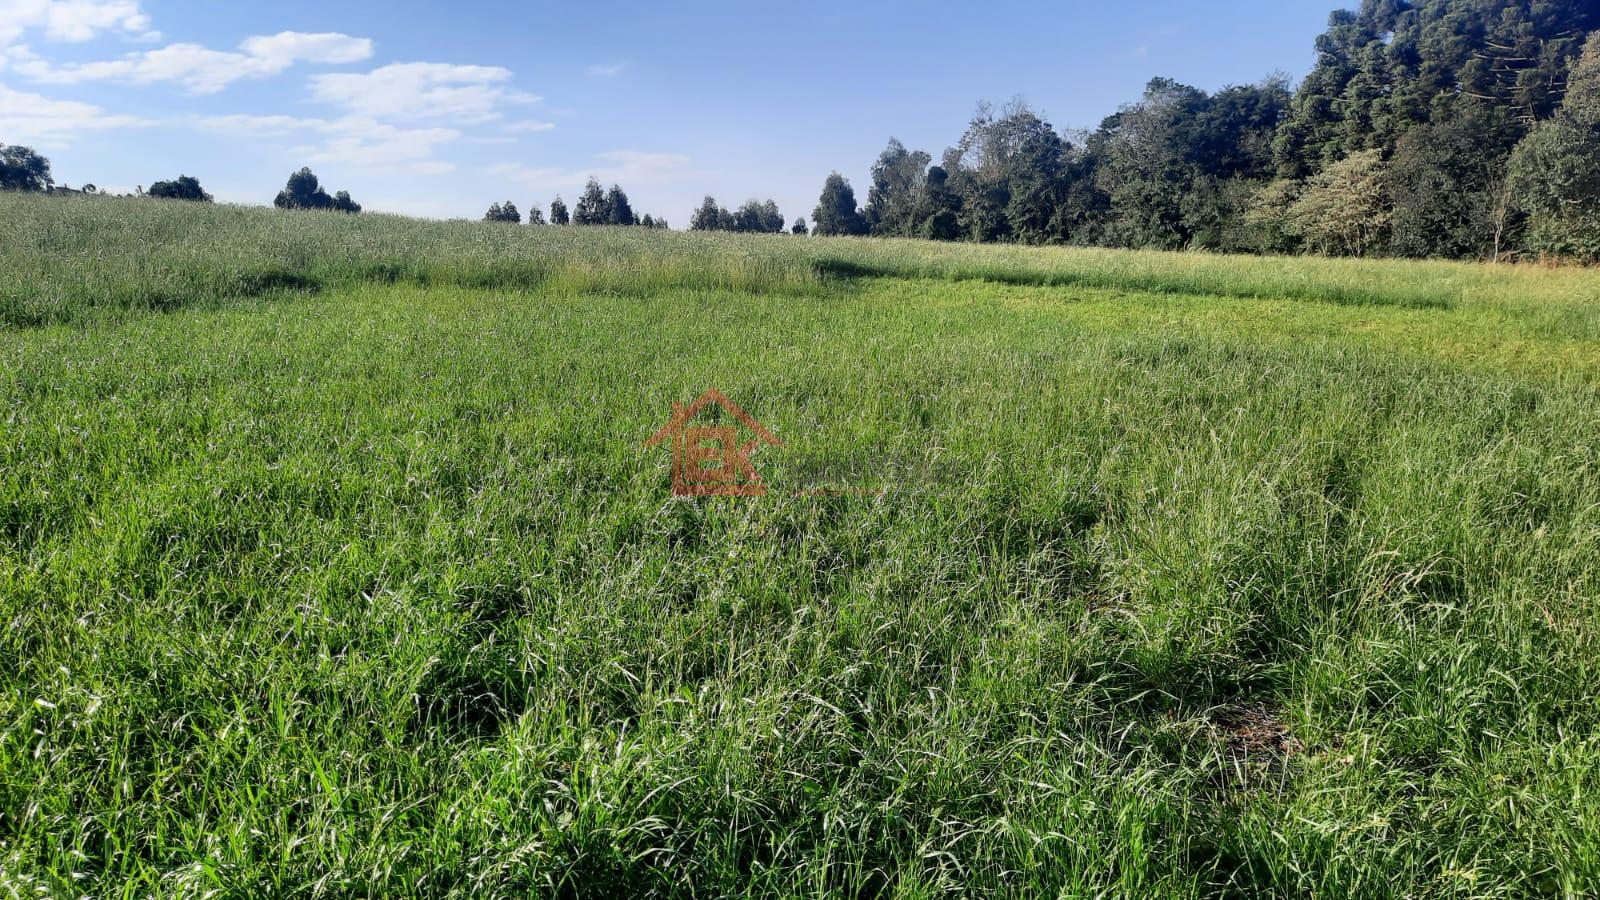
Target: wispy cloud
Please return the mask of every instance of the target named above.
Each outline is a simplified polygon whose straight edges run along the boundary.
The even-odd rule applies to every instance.
[[[549,131],[556,128],[556,124],[551,122],[532,120],[528,120],[507,125],[505,131],[512,134],[523,134]]]
[[[617,63],[589,65],[586,70],[586,74],[591,77],[607,78],[621,75],[626,69],[628,64],[624,62]]]
[[[153,124],[150,120],[128,115],[111,114],[99,106],[76,101],[57,100],[39,95],[15,90],[0,83],[0,122],[5,122],[6,138],[10,141],[25,141],[46,146],[66,146],[76,137],[86,133],[141,127]]]
[[[373,42],[369,39],[352,37],[338,33],[309,33],[286,31],[274,35],[250,37],[240,44],[240,49],[255,59],[284,68],[299,62],[327,64],[342,64],[363,61],[373,56]]]
[[[536,103],[541,97],[508,87],[513,73],[501,67],[424,63],[400,63],[388,65],[364,74],[321,74],[312,78],[312,95],[316,100],[344,108],[354,114],[400,120],[436,119],[471,124],[501,119],[503,106]]]
[[[340,164],[365,171],[379,173],[439,174],[454,171],[455,164],[435,157],[439,148],[463,138],[462,131],[450,128],[402,128],[367,117],[351,116],[334,119],[297,117],[282,115],[231,115],[196,119],[198,127],[217,133],[267,138],[285,138],[318,139],[292,147],[310,161]]]
[[[216,94],[238,80],[276,75],[299,63],[337,64],[355,62],[370,58],[374,50],[370,40],[334,33],[283,32],[276,35],[252,37],[241,43],[237,51],[219,51],[188,43],[173,44],[160,49],[129,54],[116,60],[60,65],[49,63],[22,46],[12,51],[13,70],[36,82],[55,84],[77,84],[87,82],[110,82],[139,85],[167,82],[177,83],[193,94]]]
[[[490,167],[490,172],[516,182],[530,189],[545,190],[570,190],[583,185],[590,176],[606,184],[647,185],[666,183],[701,175],[691,169],[691,158],[682,154],[621,150],[599,153],[594,157],[595,165],[586,168],[538,167],[515,163],[503,163]]]

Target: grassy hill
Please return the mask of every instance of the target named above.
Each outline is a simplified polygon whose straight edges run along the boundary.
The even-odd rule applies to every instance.
[[[118,895],[829,896],[1595,895],[1600,877],[1600,271],[1212,256],[439,223],[151,202],[0,196],[0,812],[0,884],[7,893]],[[672,408],[718,387],[785,441],[755,454],[768,497],[673,500],[666,452],[642,447]]]

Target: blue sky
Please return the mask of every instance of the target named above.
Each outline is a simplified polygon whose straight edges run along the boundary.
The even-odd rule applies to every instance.
[[[497,199],[545,207],[557,192],[571,202],[590,173],[625,187],[638,211],[656,213],[680,228],[707,192],[731,208],[748,197],[775,198],[788,219],[809,214],[826,175],[835,168],[851,179],[864,201],[868,168],[890,136],[936,155],[958,138],[978,101],[1023,97],[1060,128],[1091,128],[1159,74],[1212,90],[1280,71],[1299,78],[1313,63],[1313,41],[1337,0],[1255,0],[1227,4],[1157,1],[950,4],[817,0],[803,4],[608,2],[557,4],[471,0],[443,3],[390,0],[223,2],[184,0],[0,0],[0,142],[31,144],[53,159],[57,181],[127,190],[182,173],[196,175],[221,201],[268,203],[293,169],[310,164],[330,189],[347,189],[369,209],[438,217],[478,216]]]

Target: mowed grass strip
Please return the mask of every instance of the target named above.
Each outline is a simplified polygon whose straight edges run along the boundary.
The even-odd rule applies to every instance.
[[[1545,308],[1469,282],[1448,306],[1365,306],[967,279],[838,276],[786,293],[664,283],[639,291],[368,284],[0,332],[0,882],[18,893],[155,894],[1024,896],[1282,894],[1471,896],[1594,893],[1600,886],[1595,629],[1600,550],[1599,420],[1582,290]],[[774,493],[764,499],[671,500],[666,453],[641,447],[671,408],[717,386],[786,440],[754,457]],[[870,486],[882,495],[794,496],[815,486]],[[1529,273],[1531,282],[1590,285],[1592,273]]]

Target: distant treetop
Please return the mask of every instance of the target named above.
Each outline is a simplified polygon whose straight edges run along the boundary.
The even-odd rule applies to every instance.
[[[323,189],[317,176],[307,167],[300,170],[290,176],[286,186],[275,198],[274,205],[281,209],[319,209],[334,210],[353,214],[361,212],[362,207],[352,200],[348,192],[342,191],[331,197]]]
[[[212,202],[212,195],[204,191],[196,178],[186,175],[180,175],[177,179],[170,181],[158,181],[152,184],[146,193],[150,197],[160,199],[169,199],[199,202]]]
[[[50,162],[31,148],[22,146],[0,144],[0,190],[39,192],[48,191],[53,184]]]
[[[521,224],[521,213],[514,203],[508,200],[503,203],[493,203],[483,219],[487,222],[497,222],[511,224]]]

